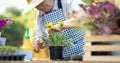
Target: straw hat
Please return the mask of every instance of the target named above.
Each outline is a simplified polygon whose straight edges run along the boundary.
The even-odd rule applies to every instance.
[[[27,14],[26,13],[31,10],[44,1],[45,0],[26,0],[28,4],[26,8],[24,10],[23,14]]]

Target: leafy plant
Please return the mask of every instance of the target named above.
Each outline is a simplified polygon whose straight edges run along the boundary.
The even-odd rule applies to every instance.
[[[112,28],[114,28],[110,26],[115,26],[111,23],[115,23],[115,21],[118,16],[117,16],[119,9],[113,4],[107,1],[103,1],[105,2],[94,2],[90,5],[82,5],[81,3],[80,7],[83,8],[83,9],[87,14],[91,16],[91,19],[87,20],[89,21],[86,21],[84,25],[90,30],[94,33],[92,34],[111,34],[112,32]],[[117,28],[117,25],[116,26]]]
[[[13,20],[10,18],[2,16],[0,16],[0,32],[4,32],[2,31],[6,28],[9,28],[10,25],[13,24]]]
[[[52,22],[45,25],[51,30],[51,34],[49,36],[45,37],[43,36],[42,38],[46,44],[46,45],[49,44],[52,46],[64,46],[69,48],[69,47],[74,45],[72,41],[72,39],[65,40],[67,39],[67,36],[66,35],[59,32],[55,32],[54,29],[55,28],[53,24],[52,26]],[[61,27],[62,29],[63,23],[64,22],[58,22],[58,23]]]

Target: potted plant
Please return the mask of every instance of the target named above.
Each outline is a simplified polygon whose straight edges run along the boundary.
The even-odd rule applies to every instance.
[[[3,32],[5,28],[9,28],[9,26],[13,24],[13,19],[12,19],[8,17],[0,16],[0,32]]]
[[[72,39],[67,40],[66,41],[67,37],[66,35],[59,32],[55,32],[54,29],[55,28],[53,24],[52,23],[52,22],[49,23],[45,25],[51,30],[51,34],[50,35],[46,37],[42,37],[42,38],[44,41],[45,45],[49,45],[50,55],[50,59],[55,60],[61,60],[62,58],[62,54],[64,47],[68,47],[69,49],[70,46],[74,46],[73,45]],[[63,22],[58,22],[58,24],[62,27],[63,26]]]
[[[3,46],[4,44],[5,46],[6,40],[6,38],[5,37],[1,37],[2,31],[3,33],[5,29],[8,28],[9,28],[9,26],[13,24],[13,19],[6,17],[0,15],[0,37],[1,39],[0,40]]]

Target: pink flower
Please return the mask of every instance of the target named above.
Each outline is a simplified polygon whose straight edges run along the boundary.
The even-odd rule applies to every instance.
[[[105,26],[103,32],[103,33],[108,34],[110,34],[112,32],[110,28],[111,27]]]
[[[9,25],[13,24],[13,19],[9,18],[6,19],[6,20],[8,24],[11,24]]]
[[[9,26],[13,24],[13,20],[11,18],[3,17],[5,16],[0,16],[0,32],[3,32],[5,28],[9,28]]]

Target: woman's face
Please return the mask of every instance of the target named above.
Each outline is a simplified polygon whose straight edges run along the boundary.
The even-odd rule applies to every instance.
[[[40,10],[46,13],[51,11],[53,7],[54,3],[54,0],[44,0],[42,3],[37,6],[36,5],[37,10]]]

